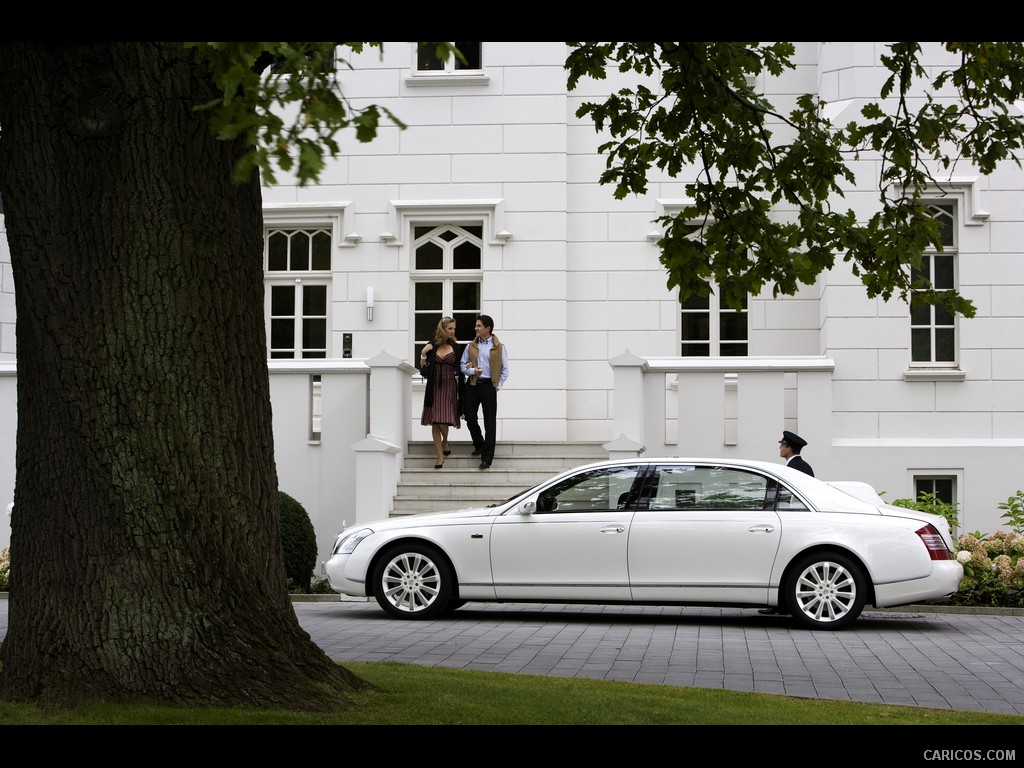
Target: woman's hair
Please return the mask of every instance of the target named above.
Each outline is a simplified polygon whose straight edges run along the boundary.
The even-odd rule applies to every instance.
[[[445,331],[445,326],[456,321],[450,317],[442,317],[438,324],[434,335],[433,344],[434,348],[442,344],[447,342],[448,337]]]

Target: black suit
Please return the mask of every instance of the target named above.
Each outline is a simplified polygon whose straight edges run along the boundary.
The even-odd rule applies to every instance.
[[[798,454],[795,454],[786,465],[792,468],[804,472],[814,478],[814,473],[810,465]]]

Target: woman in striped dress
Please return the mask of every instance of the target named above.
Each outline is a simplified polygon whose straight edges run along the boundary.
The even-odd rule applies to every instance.
[[[420,373],[426,380],[421,425],[432,427],[432,436],[437,456],[436,469],[442,469],[446,457],[451,454],[448,437],[450,427],[461,428],[459,394],[464,377],[459,366],[462,355],[462,348],[455,339],[456,322],[451,317],[443,317],[438,324],[433,340],[424,346],[420,356]]]

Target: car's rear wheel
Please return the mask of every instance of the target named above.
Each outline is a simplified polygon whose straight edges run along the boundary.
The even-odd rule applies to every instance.
[[[374,572],[374,595],[381,608],[389,615],[399,618],[430,619],[439,615],[448,609],[453,590],[453,581],[446,563],[435,548],[425,544],[409,543],[393,547],[384,552]]]
[[[862,571],[858,564],[846,555],[825,552],[809,555],[796,563],[785,587],[784,602],[789,612],[800,625],[812,629],[838,630],[852,623],[861,613],[866,601],[866,582]]]

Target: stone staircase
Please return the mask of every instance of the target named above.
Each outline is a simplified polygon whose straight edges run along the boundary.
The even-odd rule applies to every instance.
[[[480,458],[471,455],[472,443],[451,443],[452,453],[446,460],[443,469],[434,470],[436,456],[432,442],[411,442],[409,446],[392,512],[392,517],[489,505],[506,499],[566,469],[609,458],[607,453],[598,443],[501,443],[497,445],[492,467],[487,470],[479,470]]]

